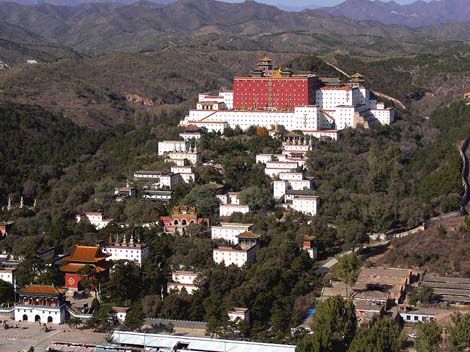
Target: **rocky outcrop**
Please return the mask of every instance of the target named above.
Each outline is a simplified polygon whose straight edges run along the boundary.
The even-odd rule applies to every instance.
[[[155,104],[154,100],[151,98],[146,97],[136,94],[126,94],[125,97],[127,102],[138,104],[146,106],[154,106]]]

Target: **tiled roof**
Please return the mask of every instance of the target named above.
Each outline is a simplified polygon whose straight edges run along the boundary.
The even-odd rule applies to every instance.
[[[19,291],[20,294],[28,294],[49,295],[56,295],[63,294],[64,292],[65,291],[54,286],[44,285],[36,285],[32,284]]]
[[[101,261],[108,257],[109,255],[102,252],[100,247],[96,246],[76,245],[73,250],[72,254],[63,260],[67,262],[90,263],[96,263]]]
[[[238,235],[237,236],[238,238],[242,238],[259,239],[261,236],[250,231],[247,231]]]
[[[63,265],[59,268],[62,272],[75,273],[85,268],[86,264],[78,263],[70,263]],[[92,265],[91,267],[97,272],[102,272],[106,270],[106,268],[100,266],[96,266]]]

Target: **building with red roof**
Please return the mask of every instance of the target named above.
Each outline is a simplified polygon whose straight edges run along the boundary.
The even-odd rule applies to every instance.
[[[64,323],[66,315],[65,308],[64,289],[56,287],[53,285],[40,285],[32,284],[17,292],[19,297],[18,301],[15,305],[14,311],[15,321],[23,321],[54,324],[60,324]]]
[[[62,260],[66,263],[60,267],[60,270],[65,273],[65,283],[68,290],[77,291],[84,288],[79,285],[80,281],[86,278],[102,279],[108,276],[109,272],[106,260],[110,255],[103,252],[100,246],[76,245],[73,250],[70,256],[66,257]]]

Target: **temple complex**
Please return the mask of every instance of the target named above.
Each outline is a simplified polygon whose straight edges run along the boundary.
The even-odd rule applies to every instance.
[[[19,301],[15,304],[14,315],[16,321],[23,321],[45,323],[60,324],[64,323],[66,316],[64,294],[64,290],[54,286],[38,285],[30,285],[25,288],[18,291]]]
[[[202,218],[198,216],[196,208],[184,205],[182,206],[178,206],[173,209],[170,216],[165,216],[161,217],[165,232],[173,233],[177,232],[180,233],[184,233],[185,229],[191,224],[204,224],[209,225],[209,218]]]
[[[107,277],[109,273],[107,259],[110,255],[103,252],[100,246],[96,246],[76,245],[73,250],[71,255],[64,258],[65,264],[60,267],[60,270],[65,273],[65,284],[68,290],[72,291],[78,291],[86,288],[79,285],[80,281],[84,279],[93,278],[98,280],[104,277]]]

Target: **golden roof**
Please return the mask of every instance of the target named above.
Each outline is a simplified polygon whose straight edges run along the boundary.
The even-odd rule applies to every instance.
[[[71,255],[64,258],[64,262],[88,263],[96,263],[101,261],[110,256],[110,255],[102,252],[100,246],[75,245]]]
[[[33,294],[44,295],[59,295],[64,293],[64,290],[56,287],[52,285],[41,285],[31,284],[23,289],[18,291],[21,294]]]
[[[274,78],[280,78],[284,77],[282,75],[282,69],[280,68],[277,70],[276,70],[272,76]]]
[[[358,72],[354,73],[352,76],[351,74],[351,78],[362,78],[360,79],[364,78],[364,76]]]
[[[259,61],[264,62],[272,62],[272,58],[268,57],[269,56],[265,56],[261,58],[260,57]]]

